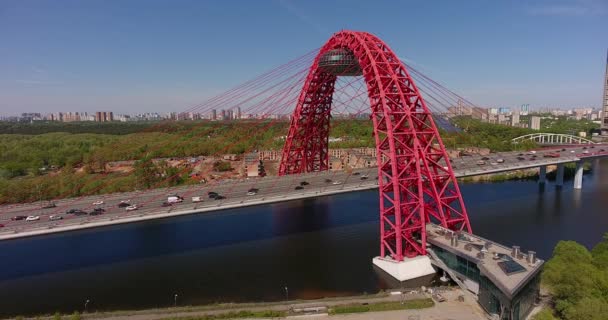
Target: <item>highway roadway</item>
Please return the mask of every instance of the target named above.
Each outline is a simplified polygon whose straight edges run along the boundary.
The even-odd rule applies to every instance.
[[[178,215],[200,213],[240,207],[322,196],[377,188],[377,168],[356,169],[350,174],[338,171],[319,172],[279,177],[268,177],[237,180],[229,180],[201,185],[188,186],[66,199],[55,201],[56,207],[43,209],[46,202],[0,206],[0,240],[115,224],[170,217]],[[580,146],[539,150],[535,153],[523,152],[511,152],[495,153],[485,156],[465,156],[450,160],[457,177],[463,177],[502,172],[577,161],[581,159],[608,156],[608,145]],[[70,208],[90,212],[99,207],[105,211],[101,215],[77,215],[66,213]],[[184,197],[184,201],[167,207],[162,206],[169,196],[175,194]],[[138,206],[138,210],[130,211],[118,206],[122,200]],[[19,220],[12,222],[11,217],[20,216],[38,216],[40,220],[34,221]],[[207,195],[212,191],[222,195],[226,199],[214,200]],[[543,157],[547,153],[559,153],[560,157]],[[259,189],[255,195],[247,195],[251,188]],[[201,197],[202,202],[192,203],[192,197]],[[49,220],[50,216],[61,217],[61,220]],[[104,204],[95,205],[99,201]]]

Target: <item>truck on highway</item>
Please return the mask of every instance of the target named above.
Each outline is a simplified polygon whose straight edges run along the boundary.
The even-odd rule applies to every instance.
[[[201,202],[203,201],[202,197],[198,196],[194,196],[193,198],[192,196],[192,202],[194,203]]]

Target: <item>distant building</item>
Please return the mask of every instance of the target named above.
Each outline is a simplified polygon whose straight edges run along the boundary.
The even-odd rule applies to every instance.
[[[217,120],[217,110],[215,109],[213,109],[211,113],[211,120]]]
[[[541,118],[537,116],[532,116],[530,117],[530,121],[529,128],[530,128],[534,130],[540,130],[541,127],[540,126]]]
[[[260,155],[256,152],[252,152],[243,155],[243,159],[244,165],[246,172],[247,177],[251,177],[264,176],[266,175],[264,167],[263,161],[259,159]]]
[[[240,107],[237,107],[237,119],[241,120],[240,119],[242,118],[241,109]]]
[[[506,107],[501,107],[498,109],[498,113],[501,114],[506,114],[510,113],[510,108]]]
[[[95,119],[96,122],[105,122],[114,121],[114,119],[113,112],[98,112],[100,111],[96,112]]]
[[[511,126],[515,126],[513,127],[519,126],[520,118],[520,114],[518,112],[514,112],[511,116]]]
[[[529,104],[522,104],[520,110],[520,115],[525,116],[529,114]]]
[[[329,170],[336,171],[343,170],[343,163],[341,159],[337,157],[330,156],[329,159]]]

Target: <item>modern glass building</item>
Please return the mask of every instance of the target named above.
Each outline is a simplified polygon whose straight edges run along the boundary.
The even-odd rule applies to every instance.
[[[530,251],[526,254],[522,253],[518,247],[509,248],[489,240],[464,232],[454,232],[434,224],[427,224],[427,242],[429,246],[428,250],[433,258],[433,263],[439,268],[443,269],[470,291],[477,294],[479,304],[490,314],[497,315],[500,320],[524,320],[531,311],[539,295],[540,287],[540,273],[544,262],[536,257],[535,252]]]

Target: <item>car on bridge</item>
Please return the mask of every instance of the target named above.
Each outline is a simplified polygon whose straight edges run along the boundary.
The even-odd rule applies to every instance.
[[[36,221],[40,220],[40,217],[39,216],[31,215],[33,216],[29,216],[24,220],[29,221]]]
[[[104,209],[100,208],[96,208],[92,210],[89,214],[89,215],[93,216],[102,214],[106,211]]]
[[[226,199],[226,197],[218,194],[214,199],[217,200],[221,200]]]
[[[11,220],[14,221],[24,220],[28,217],[23,215],[22,215],[19,215],[11,217]]]
[[[208,194],[209,198],[212,199],[216,198],[219,194],[218,193],[213,191],[209,191]]]
[[[305,181],[301,181],[300,184],[300,186],[304,186],[309,185],[309,182]]]
[[[119,208],[125,208],[130,206],[130,201],[132,200],[128,199],[130,200],[124,200],[120,201],[120,203],[118,205]]]
[[[134,204],[134,205],[127,206],[125,209],[127,211],[131,211],[138,210],[139,208],[138,206]]]
[[[330,179],[325,179],[324,182],[326,183],[330,183],[333,181]]]
[[[0,224],[0,228],[2,228],[6,226],[4,224]]]
[[[41,208],[43,209],[54,208],[56,207],[56,204],[53,202],[49,202],[51,203],[47,203],[47,204],[42,206]]]
[[[174,204],[170,202],[166,202],[166,201],[162,203],[161,206],[162,207],[170,207]]]
[[[300,185],[297,186],[293,189],[296,190],[300,190],[304,189],[304,187]]]
[[[545,153],[543,156],[543,157],[548,158],[556,158],[560,157],[560,154],[556,152],[551,152],[553,153]]]
[[[331,183],[333,184],[331,185],[339,185],[343,183],[340,181],[335,181]]]
[[[94,202],[93,201],[92,205],[103,205],[104,203],[104,201],[103,200],[99,200]]]
[[[478,165],[484,165],[487,163],[485,161],[481,160],[480,160],[475,163]]]
[[[59,215],[50,215],[49,218],[50,221],[55,221],[64,219],[63,218],[63,217]]]

